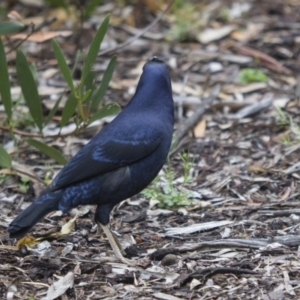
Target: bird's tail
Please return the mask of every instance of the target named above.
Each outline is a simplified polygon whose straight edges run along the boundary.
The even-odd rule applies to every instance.
[[[42,194],[39,198],[23,211],[12,221],[7,230],[9,233],[11,238],[19,238],[23,236],[42,218],[47,214],[55,210],[58,210],[58,205],[62,194],[55,192],[50,193]]]

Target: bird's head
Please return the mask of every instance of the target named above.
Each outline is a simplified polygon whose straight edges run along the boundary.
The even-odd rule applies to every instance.
[[[170,79],[167,66],[164,62],[160,60],[155,56],[151,59],[151,60],[146,63],[143,68],[143,73],[142,77],[145,76],[149,81],[149,77],[153,77],[151,78],[155,80],[160,80],[164,81],[165,80],[169,83],[170,83]]]
[[[162,113],[163,114],[167,113],[173,116],[173,103],[171,81],[169,76],[168,69],[167,65],[156,57],[154,57],[143,66],[143,72],[140,78],[135,94],[125,109],[131,109],[134,107],[136,111],[140,110],[145,111],[150,110],[155,111],[156,114]]]
[[[163,91],[163,90],[169,92],[170,94],[172,93],[171,82],[168,71],[168,68],[166,64],[155,56],[151,59],[151,60],[146,63],[143,68],[143,72],[138,85],[137,90],[141,89],[146,90],[153,92],[158,91],[158,90]]]

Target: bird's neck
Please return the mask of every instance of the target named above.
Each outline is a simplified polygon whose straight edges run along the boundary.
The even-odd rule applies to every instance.
[[[171,84],[164,79],[159,81],[154,79],[146,81],[141,79],[139,83],[135,94],[130,102],[127,106],[133,108],[133,107],[137,110],[149,110],[154,111],[157,113],[169,111],[172,116],[173,114],[174,106],[173,102]]]

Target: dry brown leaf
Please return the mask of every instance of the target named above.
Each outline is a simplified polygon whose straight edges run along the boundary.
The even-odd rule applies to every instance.
[[[261,166],[257,165],[249,165],[247,170],[248,172],[259,173],[267,173],[268,171],[269,170]]]
[[[206,124],[206,120],[204,119],[202,119],[196,126],[194,129],[194,134],[196,138],[201,138],[205,136]]]
[[[251,40],[257,37],[261,32],[264,28],[264,26],[263,24],[259,24],[249,23],[246,30],[237,30],[233,31],[230,35],[230,37],[236,40],[244,42]]]
[[[11,39],[20,39],[22,40],[27,39],[28,41],[40,43],[44,42],[58,36],[68,37],[68,36],[72,35],[72,31],[52,31],[46,32],[38,31],[40,32],[35,32],[28,37],[28,33],[19,33],[11,36]]]
[[[68,5],[68,10],[61,8],[52,9],[47,15],[47,17],[55,17],[56,21],[50,25],[50,28],[53,29],[57,29],[65,27],[65,23],[68,22],[75,24],[78,22],[78,11],[74,5]]]
[[[287,187],[279,196],[281,197],[277,200],[280,201],[284,201],[288,198],[289,198],[292,191],[293,190],[289,187]]]
[[[14,11],[10,11],[7,16],[8,18],[12,20],[16,20],[20,22],[22,21],[22,17],[21,16],[18,12],[13,10]]]
[[[16,175],[16,172],[14,170],[8,169],[1,169],[0,172],[0,174],[9,175]]]
[[[22,246],[24,246],[25,245],[31,247],[33,247],[37,243],[36,239],[32,236],[26,236],[22,238],[17,242],[17,245],[16,245],[19,250]]]
[[[183,88],[182,83],[183,82],[172,82],[172,88],[174,93],[181,94],[181,93],[189,95],[197,96],[201,96],[203,93],[203,91],[201,87],[199,86],[193,86],[193,87],[185,85]]]
[[[200,43],[207,44],[213,41],[215,41],[223,38],[230,34],[236,27],[233,25],[227,25],[229,26],[224,26],[217,28],[212,29],[212,28],[205,29],[200,35],[199,33],[198,39]]]

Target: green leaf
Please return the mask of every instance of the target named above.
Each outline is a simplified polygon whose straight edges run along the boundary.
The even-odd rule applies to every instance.
[[[94,88],[96,76],[97,75],[96,71],[90,71],[86,77],[83,85],[85,88],[85,90],[93,90]]]
[[[27,104],[29,108],[30,113],[33,118],[35,123],[42,132],[43,124],[43,115],[41,102],[38,93],[37,86],[30,68],[25,56],[21,50],[17,50],[16,64],[17,74],[18,80],[22,90],[23,95]]]
[[[248,68],[243,68],[239,73],[239,78],[238,78],[241,83],[245,83],[245,84],[253,82],[266,82],[268,79],[267,75],[261,70],[260,69]]]
[[[68,8],[68,4],[67,6],[66,0],[45,0],[45,2],[47,2],[50,6],[55,7],[63,8],[67,10],[69,14]]]
[[[86,77],[86,78],[82,87],[82,94],[83,94],[87,93],[84,91],[91,91],[87,98],[83,101],[89,102],[93,93],[91,92],[95,90],[96,72],[94,71],[90,71]]]
[[[16,32],[20,31],[24,26],[22,23],[16,22],[8,22],[2,21],[4,22],[0,22],[0,36],[3,35],[7,35]]]
[[[55,114],[56,113],[60,103],[63,97],[63,94],[61,94],[61,95],[58,99],[53,107],[49,113],[45,121],[45,124],[48,124],[52,119]]]
[[[87,2],[84,9],[84,18],[86,19],[90,17],[93,13],[96,7],[100,5],[101,3],[102,5],[103,0],[91,0]]]
[[[117,57],[115,56],[113,56],[110,61],[107,68],[104,73],[103,76],[101,83],[98,89],[93,93],[91,101],[92,101],[92,109],[96,109],[102,100],[109,85],[109,83],[112,77],[115,67],[117,61]]]
[[[82,97],[81,101],[82,103],[86,101],[90,95],[91,94],[91,90],[88,90]]]
[[[7,62],[6,59],[5,52],[1,38],[0,39],[0,93],[3,105],[4,105],[5,110],[8,120],[10,120],[12,116],[12,103],[11,96],[9,79]]]
[[[79,61],[81,61],[84,56],[83,53],[83,51],[79,50],[77,50],[76,53],[75,60],[73,64],[73,66],[71,72],[73,75],[78,66]]]
[[[72,76],[71,71],[67,63],[63,53],[60,47],[54,38],[53,40],[52,38],[52,45],[55,56],[58,62],[59,67],[69,87],[74,95],[76,95],[76,90],[74,85]]]
[[[61,123],[61,127],[65,126],[73,115],[76,109],[77,105],[77,100],[75,96],[76,95],[70,94],[63,109]]]
[[[0,144],[0,166],[3,168],[11,168],[12,164],[10,155],[7,152]]]
[[[90,46],[88,53],[87,58],[84,65],[81,78],[81,81],[84,81],[87,75],[91,69],[96,59],[102,42],[107,30],[109,22],[110,15],[107,15],[100,26]]]
[[[30,145],[34,147],[46,155],[54,159],[58,163],[63,165],[67,163],[67,160],[62,153],[53,147],[34,139],[25,139],[26,142]]]
[[[113,115],[118,114],[116,113],[120,112],[120,107],[119,105],[114,103],[111,103],[104,106],[100,109],[89,119],[88,124],[90,124],[95,121],[102,118]]]

